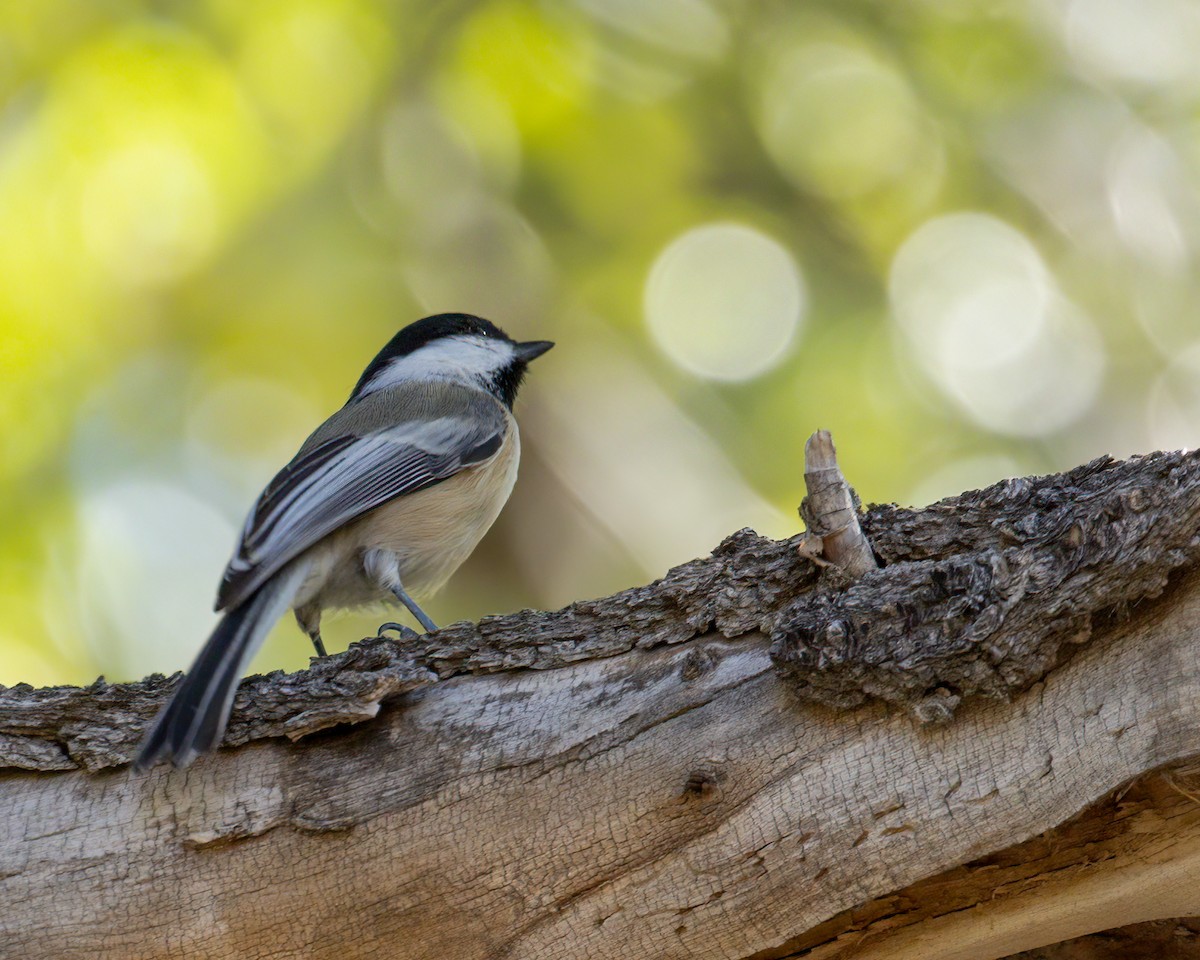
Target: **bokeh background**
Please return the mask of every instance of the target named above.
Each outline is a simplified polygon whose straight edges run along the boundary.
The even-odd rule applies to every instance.
[[[441,622],[529,606],[553,607],[652,579],[746,525],[777,537],[797,531],[804,440],[815,427],[832,428],[845,469],[865,500],[921,504],[1011,475],[1059,470],[1095,456],[1194,445],[1200,435],[1200,193],[1200,5],[1192,0],[601,0],[441,2],[358,0],[42,0],[0,7],[0,682],[83,682],[185,668],[214,621],[209,605],[242,519],[257,492],[322,418],[342,403],[364,364],[398,327],[429,312],[476,311],[524,338],[554,338],[560,347],[536,364],[520,406],[525,452],[518,489],[499,524],[430,611]],[[303,667],[310,647],[289,619],[276,629],[255,668]],[[379,615],[335,621],[325,634],[331,650],[372,632]]]

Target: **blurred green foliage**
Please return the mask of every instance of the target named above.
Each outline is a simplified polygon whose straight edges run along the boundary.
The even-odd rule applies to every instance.
[[[1200,9],[1188,0],[824,0],[601,0],[440,3],[315,0],[171,2],[44,0],[0,5],[0,681],[79,682],[184,668],[212,623],[208,604],[242,517],[260,487],[346,394],[369,357],[402,324],[443,309],[479,312],[522,337],[555,338],[561,346],[536,366],[520,410],[526,455],[515,497],[493,533],[431,609],[439,621],[595,596],[654,577],[744,525],[778,537],[796,530],[803,441],[816,426],[833,428],[847,472],[866,500],[922,502],[1009,475],[1063,468],[1097,455],[1193,444],[1200,429],[1200,325],[1195,316],[1200,210]],[[256,667],[303,666],[308,643],[289,622],[277,629]],[[333,647],[370,632],[377,619],[363,614],[329,632]]]

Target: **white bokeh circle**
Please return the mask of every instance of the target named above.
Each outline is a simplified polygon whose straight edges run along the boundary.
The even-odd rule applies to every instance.
[[[1103,343],[1091,320],[1062,295],[1036,248],[1021,232],[987,213],[965,212],[941,216],[922,225],[904,242],[893,261],[889,284],[893,315],[909,348],[908,352],[932,382],[975,423],[994,432],[1023,437],[1042,436],[1062,429],[1082,416],[1093,405],[1101,385],[1106,359]]]
[[[644,295],[645,318],[654,341],[673,362],[693,373],[713,380],[742,381],[761,375],[780,362],[796,338],[803,321],[807,301],[804,281],[799,267],[787,249],[762,232],[743,225],[720,223],[694,228],[674,240],[660,254],[651,269]]]

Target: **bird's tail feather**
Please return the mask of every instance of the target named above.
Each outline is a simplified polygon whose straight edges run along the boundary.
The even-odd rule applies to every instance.
[[[162,760],[169,760],[177,767],[185,767],[199,754],[217,747],[221,742],[239,680],[273,625],[289,607],[304,576],[303,565],[294,564],[272,577],[239,606],[227,612],[201,650],[189,671],[144,737],[134,764],[136,770],[143,770]]]

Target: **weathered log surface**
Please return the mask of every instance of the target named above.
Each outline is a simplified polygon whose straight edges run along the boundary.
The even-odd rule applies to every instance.
[[[244,685],[228,741],[243,745],[200,760],[183,772],[161,768],[136,776],[122,766],[171,681],[38,691],[14,687],[0,695],[0,944],[6,957],[997,957],[1116,925],[1200,912],[1199,830],[1186,806],[1158,812],[1157,844],[1089,867],[1091,840],[1038,877],[1052,893],[1054,878],[1078,870],[1069,892],[1096,877],[1086,909],[1050,911],[1038,933],[1020,896],[1034,881],[1020,864],[996,861],[1010,882],[995,887],[977,925],[962,926],[981,905],[966,877],[985,878],[994,859],[1160,768],[1200,754],[1200,572],[1195,569],[1200,458],[1167,453],[1116,464],[1100,461],[1058,478],[1014,481],[915,511],[875,507],[863,521],[885,567],[848,586],[843,576],[799,557],[795,544],[735,534],[712,557],[677,568],[656,584],[557,612],[460,623],[431,637],[427,649],[367,640],[310,671],[256,678]],[[921,657],[885,627],[904,611],[863,606],[863,583],[878,577],[882,596],[911,573],[914,584],[939,583],[935,570],[992,552],[1020,573],[1022,599],[973,648],[963,636],[984,611],[948,616],[944,631],[922,613],[922,593],[907,598],[914,631],[927,644]],[[835,656],[773,663],[768,648],[809,642],[798,631],[800,608],[848,622],[845,637],[880,637],[879,644],[834,646]],[[914,724],[931,698],[967,699],[952,723]],[[1009,644],[993,672],[977,675],[979,647]],[[1041,633],[1021,608],[1031,605],[1058,627]],[[970,889],[975,907],[954,906],[954,891]],[[837,710],[795,695],[857,705]],[[973,953],[950,950],[969,934]]]

